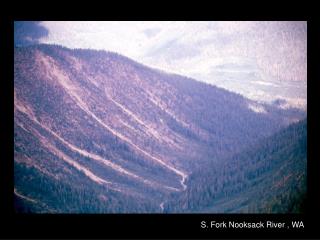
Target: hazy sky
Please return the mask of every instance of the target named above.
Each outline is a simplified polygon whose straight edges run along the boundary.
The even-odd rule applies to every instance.
[[[48,34],[41,36],[38,40],[42,43],[53,43],[72,48],[83,48],[102,49],[117,52],[147,65],[171,72],[184,75],[238,92],[248,97],[259,100],[270,100],[278,98],[284,98],[295,104],[306,104],[307,74],[307,22],[301,22],[126,22],[39,22],[40,26],[48,30]]]

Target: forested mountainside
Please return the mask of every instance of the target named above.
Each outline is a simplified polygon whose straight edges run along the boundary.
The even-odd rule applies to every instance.
[[[192,173],[187,181],[188,189],[182,194],[174,194],[171,198],[173,199],[167,203],[168,211],[195,212],[233,213],[246,212],[257,213],[261,212],[266,213],[295,213],[303,211],[305,206],[307,171],[307,122],[306,119],[298,123],[295,123],[271,136],[265,139],[260,140],[257,144],[250,146],[239,154],[235,155],[229,159],[225,159],[217,164],[212,164],[201,170]]]
[[[203,209],[174,205],[166,207],[174,195],[178,202],[187,194],[191,193],[197,175],[210,176],[206,171],[229,161],[231,165],[235,160],[224,160],[240,158],[239,165],[234,165],[234,172],[237,166],[245,166],[250,159],[241,160],[245,149],[274,134],[292,123],[304,118],[307,114],[297,109],[283,109],[275,105],[266,105],[249,100],[231,92],[184,77],[149,68],[118,54],[103,51],[71,49],[50,45],[37,45],[26,47],[16,47],[14,54],[14,157],[15,205],[17,211],[70,213],[147,212],[162,212],[167,208],[169,212],[176,212]],[[259,152],[259,147],[253,147],[251,151]],[[205,200],[201,205],[210,204],[210,200]],[[260,166],[252,165],[252,171]],[[261,182],[262,186],[266,186],[269,182]],[[221,177],[228,175],[220,171]],[[202,192],[208,192],[203,185]],[[284,158],[280,164],[286,164]],[[269,164],[266,158],[263,163]],[[252,184],[257,178],[253,177]]]

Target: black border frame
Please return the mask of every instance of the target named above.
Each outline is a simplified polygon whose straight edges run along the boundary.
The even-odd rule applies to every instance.
[[[249,20],[299,20],[308,21],[308,132],[308,184],[307,207],[305,214],[124,214],[86,215],[70,214],[66,215],[34,214],[15,214],[13,207],[13,136],[13,80],[13,20],[32,20],[36,18],[17,13],[1,21],[1,30],[5,30],[1,37],[1,67],[1,74],[6,74],[1,79],[3,93],[1,103],[4,113],[1,118],[4,135],[1,144],[5,153],[0,159],[1,195],[1,226],[0,237],[15,238],[132,238],[220,238],[320,238],[319,223],[320,213],[319,209],[320,201],[317,186],[320,182],[318,170],[320,170],[317,159],[317,144],[316,140],[319,135],[319,129],[317,122],[316,102],[319,91],[319,79],[320,39],[319,26],[315,18],[305,15],[284,17],[282,13],[275,16],[255,16],[249,15]],[[204,220],[209,221],[213,220],[218,221],[264,221],[269,220],[279,222],[283,221],[289,223],[294,220],[303,220],[305,225],[305,229],[287,230],[258,230],[242,229],[238,230],[226,229],[202,229],[199,224]],[[224,16],[219,19],[212,19],[211,13],[205,12],[206,14],[196,17],[192,16],[190,20],[231,20],[244,19],[237,13],[228,17]],[[158,15],[151,12],[139,18],[134,17],[126,20],[161,20]],[[36,20],[49,20],[62,19],[56,16],[51,19],[38,13]],[[166,19],[183,20],[189,20],[185,17],[177,17],[172,15]],[[82,20],[81,15],[76,19],[71,19],[69,15],[61,17],[65,20]],[[125,20],[113,15],[111,20]],[[92,15],[89,20],[101,20]],[[60,11],[54,8],[50,10]]]

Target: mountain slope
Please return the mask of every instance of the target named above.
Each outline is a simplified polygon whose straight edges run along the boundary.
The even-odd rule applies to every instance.
[[[239,95],[177,75],[173,75],[149,68],[117,54],[102,51],[86,50],[73,50],[53,45],[39,45],[35,46],[14,48],[14,117],[15,195],[19,203],[23,202],[30,207],[30,211],[75,212],[144,212],[162,211],[159,205],[173,192],[180,193],[187,189],[186,181],[192,172],[241,152],[244,147],[272,134],[291,122],[303,117],[304,113],[297,110],[285,110],[247,100]],[[88,203],[93,207],[85,211],[82,206]],[[51,185],[51,191],[45,187]]]
[[[168,203],[168,211],[197,212],[204,212],[223,213],[227,212],[274,213],[272,212],[283,213],[298,212],[303,211],[302,206],[306,194],[307,150],[307,123],[305,119],[303,121],[293,124],[270,137],[264,139],[245,150],[243,152],[221,162],[207,167],[199,172],[193,172],[189,178],[187,191],[178,196],[172,195],[172,201]]]

